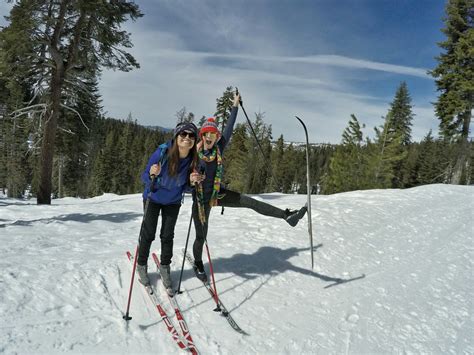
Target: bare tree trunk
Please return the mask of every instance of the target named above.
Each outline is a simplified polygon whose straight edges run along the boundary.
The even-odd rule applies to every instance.
[[[58,198],[62,198],[63,196],[63,160],[64,160],[62,155],[61,154],[58,158]]]
[[[452,184],[461,184],[466,183],[465,179],[466,171],[468,167],[469,149],[468,134],[469,136],[469,129],[471,118],[471,111],[467,111],[462,114],[463,123],[463,127],[461,136],[461,140],[459,143],[459,147],[458,154],[454,169],[453,174],[451,181]]]
[[[56,69],[51,82],[51,105],[49,110],[49,114],[46,119],[44,126],[40,162],[40,178],[37,197],[37,204],[51,204],[52,180],[53,160],[55,148],[55,142],[57,125],[60,107],[62,76],[63,67],[59,69]]]
[[[55,65],[51,80],[51,90],[50,105],[44,128],[40,162],[40,178],[37,199],[37,204],[51,204],[52,180],[53,161],[55,149],[55,143],[56,133],[61,104],[61,94],[66,72],[73,67],[77,54],[82,26],[84,22],[84,12],[82,12],[75,26],[73,39],[68,48],[68,56],[65,61],[60,50],[62,33],[64,28],[65,17],[68,4],[71,0],[61,0],[58,15],[54,27],[54,31],[48,48]]]

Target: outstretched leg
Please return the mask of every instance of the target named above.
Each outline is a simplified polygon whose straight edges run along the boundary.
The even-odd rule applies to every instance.
[[[284,210],[246,195],[233,191],[225,189],[220,189],[224,196],[219,202],[220,205],[230,207],[238,207],[249,208],[260,214],[272,217],[285,219],[286,222],[292,226],[296,226],[299,220],[303,217],[307,210],[306,206],[302,207],[300,210],[292,211],[288,209]]]

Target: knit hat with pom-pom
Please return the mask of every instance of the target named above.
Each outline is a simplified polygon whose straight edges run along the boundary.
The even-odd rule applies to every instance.
[[[214,117],[210,117],[205,121],[200,130],[200,134],[201,136],[206,133],[209,132],[220,133],[216,122]]]

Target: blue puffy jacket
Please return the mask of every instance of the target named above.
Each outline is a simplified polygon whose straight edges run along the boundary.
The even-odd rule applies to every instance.
[[[188,184],[188,179],[190,172],[191,159],[190,156],[180,160],[178,172],[175,177],[171,177],[168,172],[168,168],[169,168],[167,156],[169,149],[172,145],[172,141],[167,142],[167,143],[160,145],[150,158],[146,167],[142,175],[142,180],[145,184],[145,189],[143,193],[143,198],[145,201],[150,190],[151,178],[150,180],[149,171],[152,165],[161,162],[161,170],[155,182],[156,191],[151,193],[150,199],[157,204],[168,205],[181,203],[184,193],[190,188]]]

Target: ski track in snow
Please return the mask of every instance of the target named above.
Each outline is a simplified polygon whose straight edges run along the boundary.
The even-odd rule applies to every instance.
[[[182,293],[177,299],[197,347],[203,354],[330,354],[395,353],[474,354],[473,284],[474,188],[464,186],[431,185],[405,190],[373,190],[312,197],[315,268],[311,269],[306,217],[293,229],[283,221],[259,215],[251,210],[226,208],[223,216],[219,207],[212,210],[208,240],[216,275],[218,293],[235,320],[250,336],[238,335],[214,310],[215,304],[187,263],[183,274]],[[137,284],[134,288],[131,309],[132,320],[127,323],[122,319],[126,307],[131,269],[125,255],[126,249],[134,252],[142,217],[141,195],[105,195],[85,200],[71,198],[54,200],[52,206],[37,206],[33,200],[22,201],[0,197],[0,315],[0,354],[108,353],[173,354],[182,353],[172,340],[159,316]],[[177,285],[190,214],[191,199],[187,196],[181,210],[176,230],[172,277]],[[283,208],[298,208],[305,203],[306,195],[263,194],[254,197]],[[152,284],[159,282],[151,257],[149,267]],[[169,316],[174,314],[164,294],[160,294]],[[159,251],[159,236],[151,248]],[[190,247],[195,236],[192,227]]]

